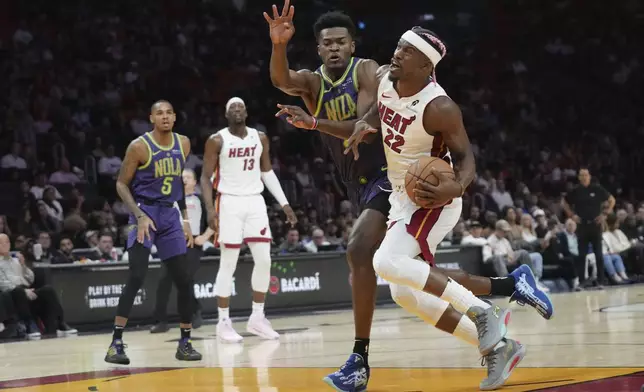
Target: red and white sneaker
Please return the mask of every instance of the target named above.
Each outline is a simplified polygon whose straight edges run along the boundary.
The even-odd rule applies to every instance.
[[[247,332],[258,336],[263,339],[269,340],[273,340],[278,339],[280,335],[272,328],[270,321],[268,321],[264,314],[251,314],[248,321],[247,326]]]

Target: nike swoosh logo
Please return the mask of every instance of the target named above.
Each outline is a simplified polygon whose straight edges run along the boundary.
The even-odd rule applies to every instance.
[[[155,156],[159,154],[160,153],[162,153],[162,151],[160,150],[155,152],[151,155]]]
[[[385,166],[383,167],[381,167],[381,172],[383,172],[387,171],[387,167]]]
[[[384,94],[384,92],[381,96],[384,98],[391,98],[391,97]]]

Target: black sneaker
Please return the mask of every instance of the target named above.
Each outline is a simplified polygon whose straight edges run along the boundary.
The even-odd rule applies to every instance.
[[[150,329],[150,333],[155,334],[160,333],[164,333],[169,331],[169,327],[167,323],[165,322],[160,322],[156,324]]]
[[[195,329],[196,329],[200,328],[203,324],[203,320],[202,315],[200,310],[196,311],[193,317],[192,324],[192,328]]]
[[[179,343],[175,357],[177,360],[188,361],[199,361],[202,359],[202,355],[193,348],[192,344],[190,339],[180,339]]]
[[[110,346],[104,359],[108,363],[124,365],[130,365],[130,360],[125,352],[126,345],[124,344],[122,340],[113,340]]]

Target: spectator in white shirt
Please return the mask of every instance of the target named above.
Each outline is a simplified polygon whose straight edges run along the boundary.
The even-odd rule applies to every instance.
[[[513,200],[509,192],[506,190],[504,180],[498,180],[493,182],[492,183],[492,187],[490,195],[497,205],[500,211],[506,207],[510,207],[514,206]]]
[[[47,177],[45,173],[40,173],[36,176],[34,184],[30,189],[30,191],[37,201],[43,199],[43,193],[45,189],[48,185],[47,184]],[[62,195],[54,188],[57,201],[58,200],[62,199]]]
[[[318,253],[319,247],[326,246],[330,245],[330,242],[326,238],[322,229],[317,228],[313,230],[311,240],[310,242],[304,244],[305,249],[310,253]]]
[[[50,216],[62,224],[64,218],[63,209],[60,203],[56,198],[56,189],[52,186],[48,186],[44,189],[42,201],[46,207],[48,215]]]
[[[494,271],[498,274],[500,272],[507,271],[505,267],[504,262],[501,258],[494,258],[490,247],[486,238],[482,236],[483,228],[480,222],[476,221],[472,221],[469,226],[469,234],[464,237],[461,242],[461,245],[468,246],[480,246],[482,253],[482,259],[484,263],[502,263],[498,266],[493,264]]]
[[[495,225],[495,231],[488,239],[488,243],[492,250],[492,257],[497,259],[493,264],[496,268],[498,265],[497,275],[502,277],[508,275],[508,271],[512,271],[521,265],[526,264],[531,268],[538,280],[542,275],[543,267],[543,263],[542,259],[532,258],[528,252],[524,250],[513,250],[512,246],[507,237],[508,233],[512,230],[509,224],[506,220],[498,220]],[[547,291],[547,288],[543,287],[540,283],[537,283],[542,290]],[[499,260],[503,260],[502,264]]]
[[[25,160],[20,156],[22,150],[22,146],[18,143],[13,143],[12,148],[10,153],[2,157],[0,161],[0,167],[4,169],[16,169],[23,170],[27,169],[27,164]]]
[[[61,159],[60,169],[50,175],[49,182],[53,184],[74,184],[78,183],[82,181],[80,177],[71,171],[70,162],[65,158]]]
[[[122,164],[122,159],[114,155],[114,145],[109,145],[106,150],[106,156],[99,159],[98,166],[98,170],[99,174],[103,176],[114,177],[117,175]]]
[[[619,284],[624,283],[629,281],[624,264],[624,259],[629,257],[629,252],[632,248],[632,243],[627,237],[619,228],[619,221],[615,214],[611,214],[607,217],[605,230],[602,235],[603,245],[604,266],[607,274],[615,284]]]

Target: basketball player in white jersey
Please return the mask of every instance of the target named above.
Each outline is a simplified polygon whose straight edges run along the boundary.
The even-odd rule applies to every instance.
[[[242,99],[235,97],[226,102],[226,113],[228,126],[210,137],[206,142],[201,179],[202,191],[208,213],[209,226],[216,231],[216,241],[221,247],[220,265],[215,284],[215,293],[218,298],[218,314],[217,335],[221,341],[229,343],[241,342],[243,338],[233,328],[229,313],[229,306],[234,274],[242,242],[248,244],[255,264],[252,275],[253,302],[251,315],[247,325],[247,331],[265,339],[278,339],[279,335],[271,326],[264,314],[265,297],[269,287],[271,262],[270,247],[272,239],[265,201],[261,195],[265,186],[282,207],[290,224],[295,225],[297,219],[272,168],[269,153],[269,141],[265,134],[246,126],[247,111]],[[213,204],[213,188],[218,194]],[[214,172],[215,184],[211,179]]]
[[[510,312],[481,301],[465,288],[432,267],[437,246],[460,219],[462,204],[461,196],[475,175],[475,161],[459,108],[436,82],[434,68],[446,53],[445,45],[430,30],[414,27],[402,36],[390,65],[381,67],[378,72],[377,105],[361,120],[357,122],[346,152],[357,149],[359,143],[377,128],[381,129],[388,169],[388,176],[393,188],[387,233],[374,257],[374,268],[379,275],[390,282],[392,296],[399,305],[431,324],[436,324],[450,304],[458,311],[468,316],[460,319],[453,334],[478,347],[488,364],[488,377],[480,383],[481,390],[493,390],[503,385],[514,368],[525,354],[525,348],[518,342],[505,337]],[[436,187],[419,181],[415,190],[416,202],[410,199],[405,190],[405,174],[412,163],[424,156],[435,156],[454,164],[456,180],[435,171],[439,181]],[[418,260],[418,254],[425,260]]]

